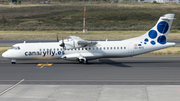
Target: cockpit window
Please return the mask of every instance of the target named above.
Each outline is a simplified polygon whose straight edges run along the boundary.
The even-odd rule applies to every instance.
[[[11,49],[16,50],[20,50],[20,47],[18,46],[12,46]]]

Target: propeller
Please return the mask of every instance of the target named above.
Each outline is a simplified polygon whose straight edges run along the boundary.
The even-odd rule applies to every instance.
[[[62,43],[59,45],[64,48],[62,49],[65,49],[65,45],[64,40],[62,35]]]

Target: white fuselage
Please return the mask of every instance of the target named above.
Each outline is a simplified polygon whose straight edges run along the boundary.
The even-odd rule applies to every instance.
[[[87,60],[91,60],[101,58],[110,58],[125,57],[132,56],[148,52],[155,50],[164,48],[168,47],[173,46],[176,44],[174,43],[167,43],[164,45],[158,44],[160,45],[152,46],[151,44],[147,45],[149,44],[144,45],[137,41],[129,41],[126,40],[122,41],[99,41],[97,42],[99,43],[94,46],[88,46],[80,48],[64,49],[58,45],[60,45],[60,42],[42,43],[22,43],[13,45],[13,47],[19,47],[19,49],[10,49],[3,54],[3,57],[10,59],[17,59],[15,60],[24,59],[60,59],[62,58],[68,60],[75,60],[78,58],[82,57],[86,57]]]

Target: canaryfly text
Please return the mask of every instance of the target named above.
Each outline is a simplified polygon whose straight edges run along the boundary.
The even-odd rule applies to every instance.
[[[41,56],[42,55],[44,57],[49,55],[53,57],[53,56],[58,55],[64,55],[65,54],[64,51],[60,51],[56,52],[51,50],[49,51],[31,51],[27,52],[29,51],[25,52],[25,56]]]

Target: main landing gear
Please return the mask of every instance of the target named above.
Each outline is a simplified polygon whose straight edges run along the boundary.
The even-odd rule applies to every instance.
[[[16,64],[16,60],[14,59],[12,59],[11,62],[12,64]]]
[[[79,63],[88,64],[88,59],[87,61],[84,57],[83,59],[78,59]]]

